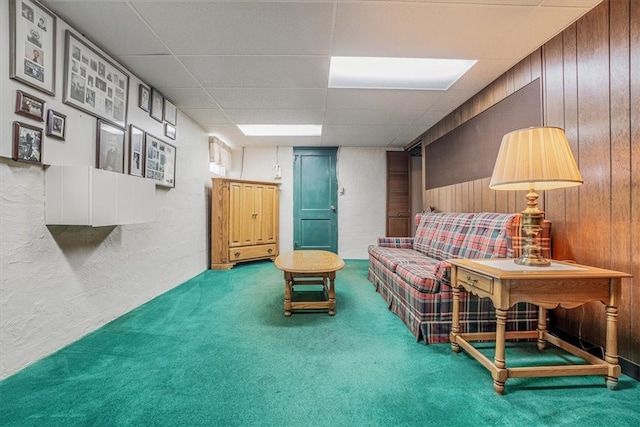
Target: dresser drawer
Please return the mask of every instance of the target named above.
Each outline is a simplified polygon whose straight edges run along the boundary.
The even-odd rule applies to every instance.
[[[473,272],[462,269],[458,269],[458,283],[461,285],[466,285],[470,288],[475,288],[479,290],[483,291],[491,295],[493,292],[493,278],[489,277]]]
[[[258,258],[273,257],[278,256],[276,246],[274,243],[269,245],[263,245],[229,248],[229,261],[231,262],[249,259]]]

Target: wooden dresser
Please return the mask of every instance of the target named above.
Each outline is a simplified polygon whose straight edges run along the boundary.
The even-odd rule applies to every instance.
[[[279,209],[279,184],[268,182],[238,180],[222,178],[212,178],[211,242],[211,269],[230,269],[238,262],[262,259],[275,259],[279,252],[278,241]]]

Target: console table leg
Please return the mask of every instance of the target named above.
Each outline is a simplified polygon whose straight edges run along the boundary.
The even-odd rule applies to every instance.
[[[617,324],[618,308],[614,306],[606,306],[607,327],[606,334],[606,347],[604,359],[609,365],[608,373],[606,377],[606,384],[608,389],[612,390],[616,388],[621,369],[618,363],[617,344]]]
[[[544,339],[544,335],[547,331],[547,309],[540,306],[538,316],[538,325],[537,332],[538,330],[537,346],[539,350],[544,350],[546,347],[546,340]]]
[[[452,351],[458,353],[460,350],[459,344],[457,342],[457,336],[460,332],[459,321],[459,307],[460,289],[456,286],[452,286],[453,296],[453,310],[452,327],[450,335],[450,340]],[[454,278],[451,283],[453,284],[456,283]]]
[[[507,310],[497,309],[496,307],[496,344],[494,364],[497,369],[496,373],[494,375],[494,388],[497,394],[503,395],[507,375],[505,355],[505,336],[506,328]]]

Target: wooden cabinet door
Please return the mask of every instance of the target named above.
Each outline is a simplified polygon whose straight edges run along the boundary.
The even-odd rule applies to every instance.
[[[387,205],[386,236],[391,237],[406,237],[411,236],[411,196],[410,173],[410,153],[402,151],[391,151],[387,153]]]
[[[256,205],[258,214],[256,218],[256,243],[276,243],[278,231],[278,190],[277,186],[272,186],[265,185],[256,188]]]

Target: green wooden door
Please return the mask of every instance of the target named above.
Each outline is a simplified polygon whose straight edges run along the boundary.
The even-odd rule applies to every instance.
[[[298,250],[303,249],[325,250],[337,253],[338,249],[337,192],[336,164],[337,148],[294,148],[294,249]]]

